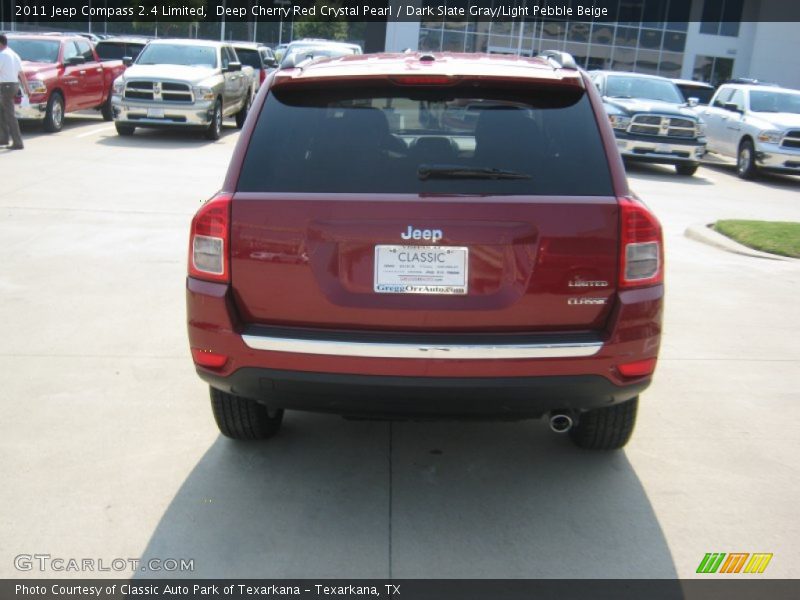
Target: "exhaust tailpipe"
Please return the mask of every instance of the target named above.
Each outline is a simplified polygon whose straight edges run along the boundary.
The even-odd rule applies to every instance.
[[[567,413],[552,413],[549,420],[549,425],[551,430],[556,433],[566,433],[573,427],[573,419]]]

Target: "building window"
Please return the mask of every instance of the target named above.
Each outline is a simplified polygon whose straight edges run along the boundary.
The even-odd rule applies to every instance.
[[[703,8],[702,19],[700,27],[700,32],[704,34],[738,37],[744,0],[705,0]]]
[[[732,78],[734,60],[729,58],[706,56],[697,55],[695,61],[693,75],[693,79],[707,82],[716,86]]]
[[[418,48],[422,50],[483,52],[529,56],[551,49],[570,52],[581,67],[592,69],[613,69],[649,73],[678,78],[682,69],[692,0],[618,0],[619,23],[530,18],[516,21],[494,21],[482,18],[460,21],[447,18],[429,17],[421,21]],[[723,15],[737,7],[741,13],[741,0],[717,0],[726,4],[719,12],[715,32],[729,25]],[[423,6],[453,5],[464,0],[420,0]],[[503,3],[522,7],[524,0],[493,0],[494,7]],[[592,4],[587,0],[581,0],[586,4]]]

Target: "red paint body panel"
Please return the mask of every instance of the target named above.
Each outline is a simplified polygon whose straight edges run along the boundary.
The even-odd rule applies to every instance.
[[[413,331],[517,331],[594,330],[602,328],[612,304],[567,306],[566,298],[588,296],[611,299],[617,272],[618,209],[615,198],[467,197],[437,197],[361,195],[354,197],[324,195],[302,196],[236,194],[232,204],[232,257],[233,299],[243,319],[249,323],[296,326]],[[461,297],[374,293],[373,288],[373,258],[375,244],[406,244],[399,236],[412,222],[415,227],[441,229],[445,235],[438,246],[469,247],[469,294]],[[573,280],[607,280],[609,287],[602,289],[569,287]]]

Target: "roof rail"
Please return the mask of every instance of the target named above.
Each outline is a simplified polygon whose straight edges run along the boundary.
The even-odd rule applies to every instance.
[[[537,55],[546,59],[555,64],[556,68],[579,69],[572,55],[568,53],[555,50],[546,50]]]

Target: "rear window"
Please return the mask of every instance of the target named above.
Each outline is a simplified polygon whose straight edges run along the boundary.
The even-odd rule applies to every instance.
[[[101,42],[96,44],[95,49],[98,55],[101,60],[117,60],[121,59],[125,56],[125,45],[120,43],[105,43]]]
[[[235,50],[241,64],[257,69],[262,69],[261,58],[257,50],[237,48]]]
[[[714,94],[714,88],[688,86],[677,84],[685,100],[688,102],[689,98],[693,97],[698,99],[698,103],[702,105],[708,105],[710,102]]]
[[[237,189],[247,192],[407,193],[418,194],[571,195],[613,195],[608,163],[589,100],[581,89],[570,93],[536,90],[525,93],[505,91],[476,93],[476,88],[421,88],[400,86],[376,90],[308,89],[295,87],[270,91],[248,147]]]

